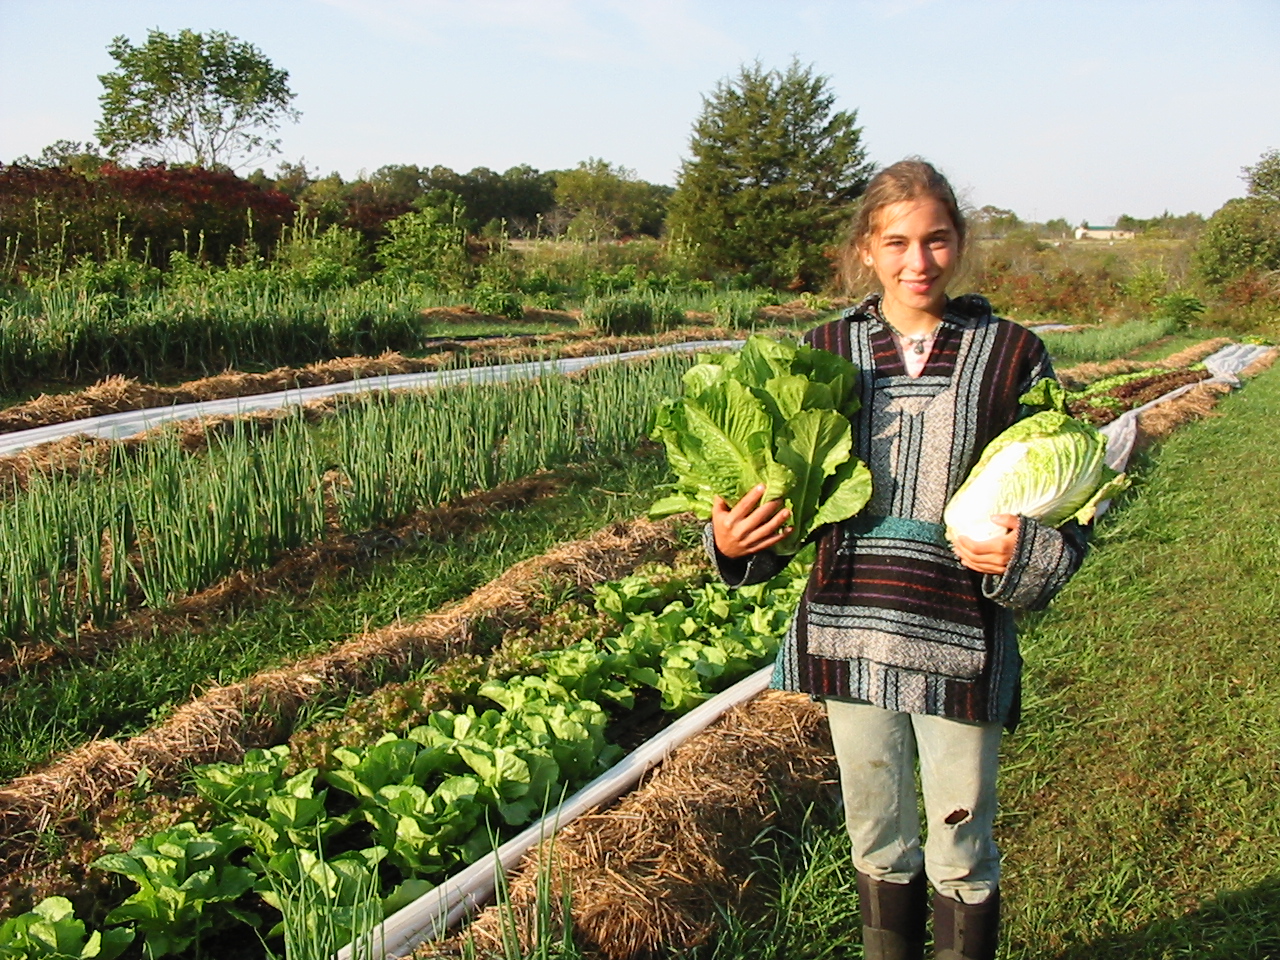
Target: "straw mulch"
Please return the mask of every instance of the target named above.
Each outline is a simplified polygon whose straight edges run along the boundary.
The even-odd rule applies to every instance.
[[[1195,420],[1218,415],[1214,409],[1220,400],[1233,389],[1228,383],[1199,383],[1190,390],[1176,398],[1159,404],[1139,415],[1138,424],[1140,443],[1147,445],[1163,440],[1172,434],[1180,425]],[[1273,365],[1280,354],[1280,350],[1272,349],[1262,355],[1243,369],[1240,374],[1241,379],[1246,380],[1256,376]]]
[[[14,780],[0,791],[0,869],[14,867],[36,855],[38,835],[71,814],[90,819],[120,790],[147,776],[155,790],[173,785],[192,764],[240,760],[246,749],[284,742],[301,707],[321,696],[369,690],[403,676],[427,660],[474,652],[473,639],[479,627],[517,625],[548,589],[585,586],[624,575],[644,561],[671,557],[677,545],[673,520],[657,524],[641,519],[612,525],[583,540],[571,542],[516,565],[463,600],[417,622],[395,625],[362,635],[326,653],[209,692],[178,709],[165,722],[127,741],[97,740],[72,751],[44,769]]]
[[[570,894],[573,937],[589,957],[624,960],[655,955],[660,950],[679,950],[703,943],[715,930],[718,904],[750,910],[768,893],[753,857],[753,841],[767,825],[798,832],[810,806],[829,803],[836,771],[824,710],[804,695],[771,691],[729,712],[723,719],[677,749],[647,782],[608,811],[580,818],[563,830],[544,853],[550,862],[544,866],[537,850],[524,860],[510,882],[511,915],[527,946],[534,923],[540,871],[552,881],[551,905],[557,925],[565,889]],[[473,941],[479,957],[502,957],[502,911],[491,906],[469,928],[445,943],[425,945],[413,955],[418,958],[457,957]]]
[[[1143,361],[1120,359],[1099,363],[1088,362],[1058,371],[1058,378],[1067,389],[1078,389],[1106,377],[1156,368],[1179,369],[1200,361],[1233,341],[1229,338],[1223,337],[1210,339],[1186,348],[1158,361]]]
[[[783,304],[764,306],[759,311],[759,316],[765,320],[793,324],[800,322],[812,322],[831,310],[846,308],[854,303],[852,299],[840,297],[830,300],[824,310],[816,310],[802,299],[797,299]]]
[[[42,396],[0,411],[0,434],[119,412],[252,395],[350,381],[354,379],[432,371],[458,365],[536,360],[549,355],[572,357],[640,349],[691,340],[742,338],[746,333],[711,327],[699,327],[643,336],[602,337],[592,330],[571,331],[528,337],[497,337],[472,344],[442,341],[430,355],[416,359],[389,351],[377,357],[355,356],[316,363],[299,368],[281,367],[262,374],[228,372],[173,386],[152,386],[124,376],[111,376],[86,389],[71,393]]]

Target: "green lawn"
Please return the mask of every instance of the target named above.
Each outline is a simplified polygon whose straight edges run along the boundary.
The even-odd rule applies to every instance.
[[[1137,486],[1099,525],[1093,551],[1081,571],[1050,610],[1023,623],[1026,670],[1023,724],[1005,743],[998,832],[1005,858],[1005,957],[1032,960],[1217,958],[1235,960],[1280,957],[1280,596],[1280,465],[1267,454],[1280,419],[1280,370],[1272,370],[1221,403],[1222,416],[1185,426],[1136,470]],[[783,878],[786,904],[769,916],[732,918],[733,932],[703,952],[704,957],[791,960],[859,956],[857,922],[851,918],[847,848],[827,811],[821,811],[806,846],[792,845],[768,874]]]

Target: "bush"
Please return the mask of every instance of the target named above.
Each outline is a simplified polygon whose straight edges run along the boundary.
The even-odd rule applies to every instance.
[[[323,231],[319,231],[318,222],[298,220],[284,235],[276,250],[273,265],[291,285],[314,290],[332,289],[354,285],[369,275],[370,268],[363,236],[354,229],[333,225]]]
[[[1210,286],[1219,287],[1251,270],[1264,272],[1280,270],[1280,202],[1262,197],[1231,199],[1210,218],[1195,250],[1195,264],[1201,276]]]
[[[157,166],[124,169],[108,163],[90,177],[66,168],[0,167],[0,237],[16,248],[16,262],[51,272],[84,258],[103,261],[123,254],[163,268],[173,252],[186,252],[221,265],[236,252],[250,248],[264,255],[296,213],[294,202],[281,192],[260,187],[227,171]]]
[[[402,215],[386,223],[389,235],[378,246],[376,256],[391,277],[418,282],[437,289],[457,290],[463,287],[470,274],[470,267],[466,256],[465,233],[461,219],[461,210],[456,206],[452,208],[429,207]]]
[[[522,300],[519,294],[510,290],[505,290],[486,282],[482,282],[473,287],[470,298],[471,304],[478,312],[517,320],[523,318],[524,314]]]
[[[1174,291],[1153,301],[1157,309],[1156,319],[1165,319],[1173,322],[1179,330],[1187,331],[1206,309],[1204,303],[1194,296],[1182,291]]]

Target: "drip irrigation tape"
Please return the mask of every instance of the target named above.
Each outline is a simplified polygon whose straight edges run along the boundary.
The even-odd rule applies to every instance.
[[[649,740],[516,837],[499,847],[492,856],[476,862],[385,920],[367,936],[365,942],[377,945],[373,955],[389,960],[405,956],[424,941],[443,937],[451,927],[475,912],[493,896],[498,876],[510,871],[531,848],[547,840],[579,816],[630,791],[650,769],[664,761],[679,746],[711,724],[729,710],[757,696],[767,688],[774,668],[768,665],[704,703]],[[370,955],[363,943],[357,955],[350,944],[337,953],[336,960],[345,960]]]
[[[9,455],[31,447],[76,435],[85,435],[106,439],[123,439],[171,422],[213,416],[232,416],[304,405],[308,402],[333,396],[408,389],[429,389],[464,383],[493,383],[535,378],[548,373],[566,374],[613,362],[642,359],[673,353],[741,348],[742,340],[717,340],[713,341],[695,341],[621,353],[372,377],[337,383],[248,396],[196,402],[110,414],[9,433],[0,437],[0,455]]]

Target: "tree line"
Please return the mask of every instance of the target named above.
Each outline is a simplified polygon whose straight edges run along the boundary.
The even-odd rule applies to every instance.
[[[568,170],[541,171],[525,164],[500,173],[481,166],[462,174],[444,166],[390,165],[351,180],[310,170],[303,159],[239,177],[230,168],[279,152],[279,141],[268,136],[298,117],[286,71],[275,67],[258,48],[220,31],[167,34],[154,29],[142,45],[117,36],[108,48],[117,68],[101,76],[99,145],[62,141],[0,169],[0,236],[7,265],[39,270],[50,259],[101,256],[129,239],[132,253],[163,267],[177,249],[218,262],[247,244],[268,252],[291,219],[358,232],[370,247],[387,241],[395,221],[414,213],[478,237],[560,237],[607,241],[647,235],[678,245],[689,268],[705,277],[796,290],[819,289],[831,281],[830,254],[873,172],[856,111],[838,109],[827,78],[795,60],[782,70],[746,63],[705,96],[674,186],[645,182],[624,166],[593,157]],[[1271,287],[1280,264],[1280,191],[1274,186],[1280,161],[1272,150],[1245,173],[1249,195],[1224,206],[1206,222],[1199,214],[1121,217],[1117,225],[1156,237],[1197,240],[1197,260],[1204,281],[1219,288],[1247,275],[1252,286]],[[988,205],[974,212],[975,237],[1066,239],[1072,230],[1065,218],[1037,224],[1022,221],[1011,211]]]

